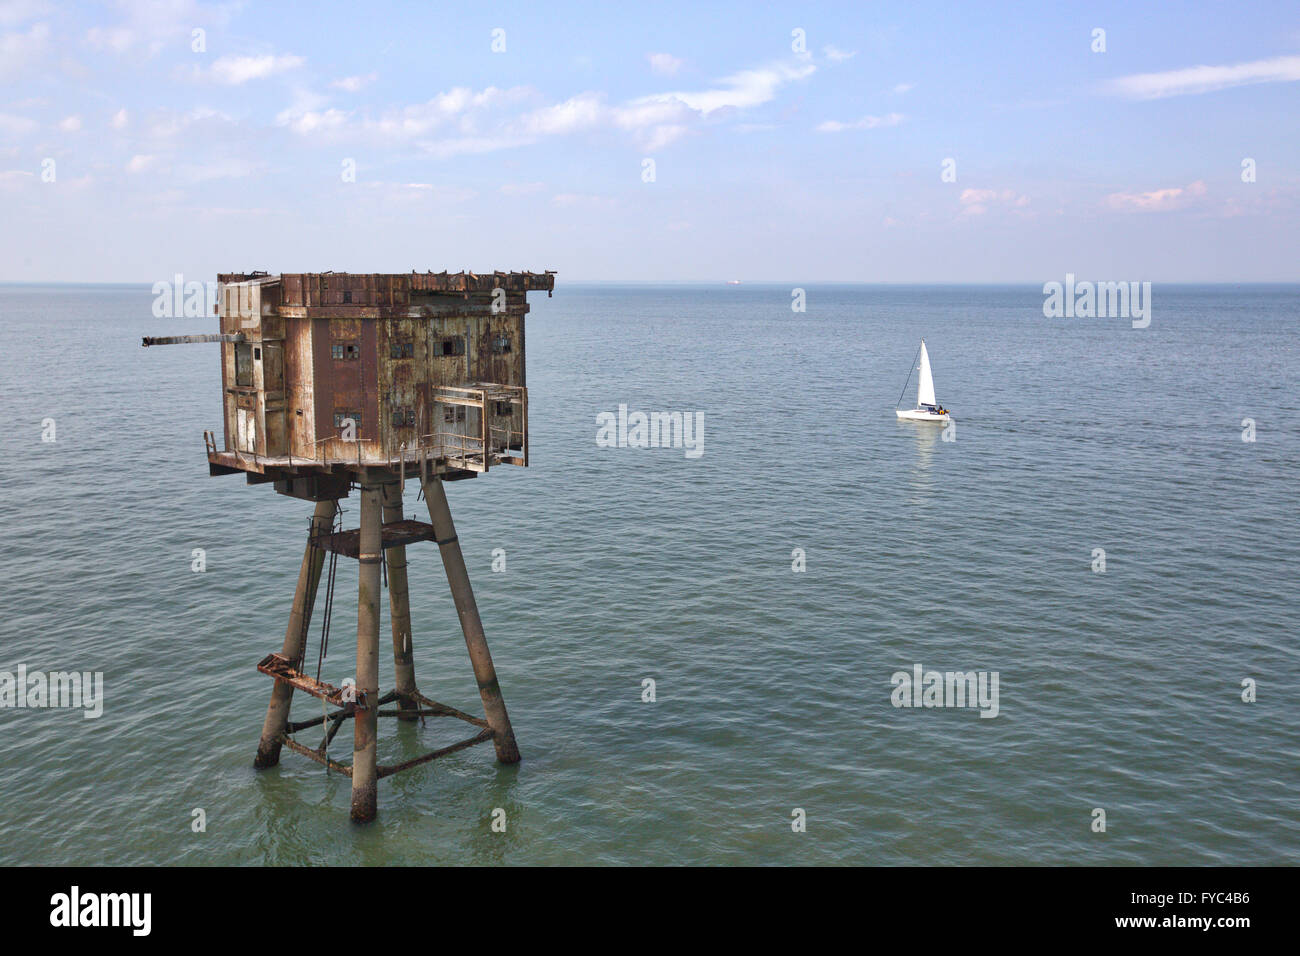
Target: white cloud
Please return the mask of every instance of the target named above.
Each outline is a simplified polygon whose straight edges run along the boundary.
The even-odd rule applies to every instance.
[[[110,124],[114,129],[125,129],[129,121],[129,115],[126,109],[122,108],[111,117]]]
[[[16,138],[22,136],[36,129],[37,124],[28,118],[12,114],[6,114],[0,113],[0,135]]]
[[[856,121],[846,122],[831,120],[825,121],[816,127],[817,132],[830,133],[836,133],[854,129],[868,129],[897,126],[903,122],[904,116],[898,113],[891,113],[884,116],[866,116]]]
[[[82,127],[82,121],[79,115],[70,115],[62,120],[58,125],[59,129],[65,132],[78,132]]]
[[[46,51],[50,32],[48,26],[43,23],[37,23],[25,32],[17,32],[0,34],[0,76],[16,76],[25,72],[30,65],[40,62]]]
[[[722,109],[741,109],[757,106],[772,100],[780,88],[789,83],[806,78],[816,71],[812,64],[791,65],[775,64],[764,67],[740,71],[722,79],[716,88],[699,91],[681,91],[656,94],[633,100],[631,105],[669,103],[676,101],[705,116]]]
[[[1029,205],[1030,198],[1011,189],[1000,190],[967,188],[962,191],[959,198],[963,215],[981,215],[988,211],[990,206],[998,205],[1015,209],[1023,209]]]
[[[549,135],[566,134],[594,127],[602,121],[604,110],[601,95],[593,93],[582,93],[561,103],[535,110],[523,117],[520,126],[524,133],[534,135]]]
[[[618,128],[633,134],[641,148],[648,151],[658,150],[681,138],[689,132],[689,124],[701,117],[679,100],[638,100],[630,104],[611,108],[602,119]]]
[[[689,128],[683,125],[665,124],[652,127],[640,137],[640,142],[643,148],[648,151],[655,151],[663,148],[683,137],[689,132]]]
[[[561,207],[594,207],[598,208],[616,206],[616,202],[613,198],[590,194],[570,193],[560,193],[552,197],[552,204]]]
[[[1154,99],[1180,95],[1198,94],[1245,85],[1279,82],[1292,82],[1300,80],[1300,56],[1292,55],[1226,66],[1212,66],[1202,65],[1169,71],[1131,75],[1113,80],[1107,86],[1108,92],[1135,99]]]
[[[178,168],[178,175],[191,183],[199,183],[219,179],[246,178],[252,175],[258,167],[254,164],[240,159],[219,159],[208,163],[197,165],[186,164]]]
[[[541,182],[525,182],[523,183],[507,183],[500,186],[499,191],[504,194],[513,196],[533,194],[542,190],[545,188],[545,184]]]
[[[857,55],[857,51],[845,51],[838,48],[833,45],[828,45],[823,48],[823,52],[829,61],[836,62],[841,62],[852,58]]]
[[[183,113],[167,110],[155,111],[149,126],[148,134],[152,139],[165,141],[173,139],[196,124],[206,123],[210,126],[234,123],[228,114],[206,107],[200,107]]]
[[[378,76],[377,72],[371,72],[370,74],[345,77],[334,81],[331,86],[350,92],[356,92],[376,80]]]
[[[655,73],[668,76],[675,75],[684,64],[684,60],[667,53],[651,53],[646,56],[651,68]]]
[[[300,134],[361,135],[397,142],[412,142],[427,155],[441,158],[484,153],[530,145],[541,139],[598,130],[621,130],[632,135],[642,150],[660,149],[691,133],[693,127],[719,110],[755,106],[771,100],[782,86],[811,75],[815,68],[809,64],[769,66],[737,73],[720,81],[717,88],[694,92],[672,92],[645,96],[617,105],[608,104],[603,93],[587,90],[555,104],[535,105],[541,96],[529,87],[471,89],[457,86],[422,103],[388,109],[376,116],[363,113],[354,124],[352,113],[323,108],[324,99],[300,91],[295,103],[277,116],[277,122]],[[513,108],[525,104],[532,106],[520,112]]]
[[[6,186],[22,184],[35,179],[35,174],[29,171],[19,170],[2,170],[0,173],[0,186]]]
[[[91,46],[120,54],[127,51],[137,40],[136,34],[131,30],[125,27],[93,27],[87,31],[86,37],[87,41]]]
[[[46,14],[52,9],[50,4],[41,0],[5,0],[0,3],[0,24],[8,26],[24,22]]]
[[[906,82],[897,83],[892,89],[892,93],[900,95],[906,93],[914,88],[914,84]]]
[[[278,118],[281,123],[300,135],[308,135],[331,132],[341,129],[345,124],[350,114],[346,112],[331,108],[323,111],[308,111],[295,115],[288,111],[281,113]]]
[[[440,204],[466,202],[476,198],[477,192],[471,188],[429,183],[394,184],[397,189],[396,195],[400,198],[410,198],[414,196],[424,197],[432,199]]]
[[[452,156],[482,154],[527,145],[532,141],[508,136],[486,136],[482,137],[463,137],[421,142],[417,144],[425,154],[437,158],[448,158]]]
[[[12,113],[0,113],[0,135],[16,139],[36,129],[36,123],[25,116],[16,116]]]
[[[210,36],[215,29],[226,25],[243,4],[237,1],[207,4],[191,0],[116,0],[110,4],[100,4],[112,7],[120,17],[117,22],[91,28],[86,34],[86,41],[92,46],[122,54],[141,48],[152,56],[167,50],[188,49],[195,29],[205,29]]]
[[[131,173],[142,173],[148,171],[156,165],[157,157],[152,155],[142,154],[137,154],[132,157],[126,166],[126,170]]]
[[[228,85],[239,85],[254,79],[260,79],[297,68],[306,61],[303,57],[295,55],[275,55],[268,54],[256,56],[224,56],[219,58],[212,64],[211,71],[212,78],[220,83]]]
[[[489,87],[477,92],[467,87],[455,87],[422,103],[386,111],[378,119],[368,120],[363,124],[366,132],[394,139],[412,138],[426,135],[454,124],[460,134],[477,135],[480,118],[493,110],[531,97],[534,93],[524,86],[505,89]]]
[[[1107,203],[1111,208],[1125,211],[1156,212],[1170,211],[1182,208],[1194,199],[1207,195],[1208,188],[1204,181],[1198,180],[1184,187],[1173,187],[1137,193],[1114,193],[1107,196]]]
[[[689,107],[677,100],[638,100],[629,105],[612,108],[609,118],[619,127],[628,130],[636,130],[664,123],[684,121],[693,115]]]

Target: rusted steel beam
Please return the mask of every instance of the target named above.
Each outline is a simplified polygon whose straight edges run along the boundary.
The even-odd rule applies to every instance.
[[[333,740],[343,723],[345,717],[337,716],[332,720],[325,737],[319,749],[323,754],[327,754],[329,745]],[[355,716],[355,712],[350,716]]]
[[[353,777],[353,768],[329,758],[319,750],[313,750],[285,735],[281,743],[296,752],[349,777]]]
[[[395,765],[380,765],[377,770],[379,779],[385,777],[467,748],[492,738],[494,732],[490,729],[485,729],[474,737]]]
[[[474,725],[486,728],[487,722],[442,705],[432,708],[421,708],[411,711],[381,709],[377,711],[377,717],[393,717],[404,716],[408,713],[416,717],[456,717]],[[290,721],[286,729],[288,733],[296,733],[322,724],[328,721],[342,721],[355,715],[352,711],[336,711],[329,714],[298,722]]]
[[[357,691],[369,700],[378,700],[378,638],[380,618],[379,604],[381,581],[382,544],[381,485],[364,478],[361,491],[361,515],[358,587],[358,606],[356,676]],[[351,803],[351,818],[357,822],[369,822],[377,815],[377,708],[358,713],[354,720],[354,744]]]
[[[407,544],[423,541],[431,541],[436,538],[432,524],[412,520],[395,520],[384,524],[381,535],[383,549],[403,548]],[[356,559],[361,552],[360,529],[355,529],[320,536],[315,543],[324,550],[333,552]],[[395,514],[400,518],[400,503]],[[390,588],[392,583],[391,568],[390,563]]]
[[[399,720],[416,722],[418,705],[415,700],[416,685],[413,661],[413,646],[405,542],[388,544],[386,534],[385,551],[395,669],[395,691],[397,695]],[[398,528],[407,524],[403,519],[402,485],[397,482],[383,485],[382,496],[384,532],[392,531],[395,540]],[[431,536],[432,525],[422,525],[420,529],[427,528]]]
[[[353,715],[348,711],[334,711],[334,712],[302,721],[289,721],[286,726],[286,732],[291,734],[323,724],[328,720],[345,719]]]
[[[308,543],[302,561],[292,609],[286,629],[281,658],[288,664],[302,659],[307,632],[315,602],[324,559],[324,551],[310,543],[312,538],[323,534],[332,526],[338,504],[333,501],[324,501],[317,504],[312,519]],[[277,679],[273,688],[254,764],[258,768],[270,767],[278,763],[280,754],[280,741],[287,723],[294,684],[287,680]]]
[[[157,337],[143,337],[142,346],[146,347],[164,345],[224,342],[233,343],[242,343],[246,341],[244,333],[232,333],[230,334],[201,334],[181,336]]]
[[[442,483],[435,475],[423,487],[430,520],[435,529],[444,567],[460,620],[467,648],[478,684],[488,726],[493,732],[494,744],[498,760],[504,763],[515,763],[521,759],[487,643]]]
[[[485,729],[489,726],[486,720],[478,718],[441,703],[435,701],[416,691],[415,699],[427,709],[424,713],[430,713],[436,716],[452,716]]]
[[[365,708],[359,708],[349,703],[340,710],[299,722],[290,721],[287,726],[288,732],[293,733],[321,724],[328,720],[340,721],[353,716],[356,710]],[[391,702],[397,698],[395,692],[390,692],[379,699],[376,706],[381,706]]]
[[[378,717],[400,717],[404,719],[414,719],[424,717],[454,716],[445,710],[417,709],[411,710],[380,710],[377,714]]]
[[[359,710],[373,709],[367,697],[358,690],[356,702],[348,701],[344,698],[344,691],[330,684],[318,681],[296,669],[293,662],[280,654],[270,654],[259,663],[257,669],[263,673],[276,678],[278,683],[283,683],[323,700],[337,707]]]

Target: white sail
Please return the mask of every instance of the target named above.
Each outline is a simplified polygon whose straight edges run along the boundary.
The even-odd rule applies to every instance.
[[[927,350],[923,339],[920,351],[920,374],[918,388],[917,403],[918,407],[936,404],[933,378]]]

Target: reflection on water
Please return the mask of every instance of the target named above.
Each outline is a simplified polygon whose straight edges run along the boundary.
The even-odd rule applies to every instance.
[[[931,502],[936,485],[931,472],[937,444],[942,440],[942,426],[935,423],[896,419],[897,427],[912,431],[915,450],[909,470],[909,484],[912,494],[909,498],[908,504],[919,504]]]

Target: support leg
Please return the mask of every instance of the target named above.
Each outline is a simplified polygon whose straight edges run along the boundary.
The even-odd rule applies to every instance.
[[[384,550],[387,567],[390,613],[395,665],[395,687],[400,721],[416,721],[419,705],[413,698],[416,688],[413,661],[409,595],[405,546],[396,546]],[[400,521],[403,517],[401,484],[391,483],[383,486],[382,494],[384,523]]]
[[[359,571],[356,680],[357,703],[365,702],[365,709],[358,709],[354,716],[354,751],[352,769],[351,817],[356,822],[370,822],[377,814],[377,755],[376,751],[378,698],[378,651],[380,580],[380,563],[382,559],[381,524],[381,487],[363,478],[360,510]]]
[[[292,661],[300,660],[304,652],[306,635],[315,601],[325,557],[324,551],[311,545],[309,540],[302,562],[293,604],[281,654]],[[254,764],[258,769],[278,765],[281,752],[281,737],[286,729],[293,692],[291,684],[277,680],[274,685]],[[337,509],[337,501],[317,502],[311,525],[311,535],[326,534],[331,530]]]
[[[494,668],[441,480],[436,475],[430,477],[423,485],[430,521],[433,526],[484,706],[486,720],[494,734],[493,740],[498,759],[504,763],[515,763],[521,759]]]

